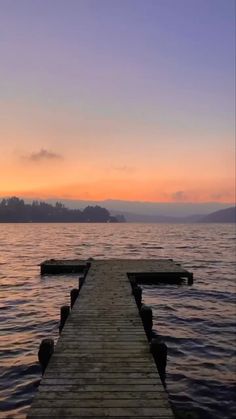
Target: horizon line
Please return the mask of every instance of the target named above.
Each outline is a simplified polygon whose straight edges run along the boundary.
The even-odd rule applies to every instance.
[[[104,202],[108,201],[117,202],[134,203],[149,204],[172,205],[180,205],[178,204],[185,205],[200,205],[209,204],[229,205],[236,206],[236,201],[223,201],[225,202],[213,200],[209,201],[196,201],[198,202],[190,201],[163,201],[131,200],[116,198],[93,199],[83,198],[60,197],[58,196],[41,197],[39,196],[35,197],[29,196],[22,194],[10,194],[2,195],[0,192],[0,199],[7,199],[15,197],[32,201],[37,200],[45,200],[43,201],[51,200],[55,200],[72,201],[77,202],[75,201],[94,202]]]

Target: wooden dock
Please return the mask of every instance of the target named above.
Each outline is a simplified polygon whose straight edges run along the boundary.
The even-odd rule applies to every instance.
[[[27,419],[52,418],[64,419],[69,418],[120,418],[173,419],[174,416],[155,364],[132,291],[128,276],[146,274],[153,274],[160,269],[160,261],[150,260],[98,260],[92,261],[83,286],[79,295],[67,320],[28,414]],[[163,263],[160,271],[164,269]]]
[[[136,277],[137,282],[142,283],[153,284],[162,282],[173,283],[179,283],[186,279],[191,286],[193,282],[193,274],[181,267],[182,266],[171,259],[137,260],[133,259],[129,260],[109,259],[110,263],[115,263],[120,265],[125,263],[128,275],[130,273]],[[41,263],[40,266],[41,275],[50,274],[80,273],[84,273],[89,268],[90,264],[96,262],[91,258],[87,260],[79,260],[75,259],[71,260],[63,260],[53,259],[47,260]]]
[[[41,275],[48,274],[53,274],[76,273],[83,273],[86,267],[86,261],[82,260],[74,259],[66,260],[50,259],[45,261],[40,264],[40,269]]]

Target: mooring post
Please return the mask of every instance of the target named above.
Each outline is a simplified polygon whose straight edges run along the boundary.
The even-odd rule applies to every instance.
[[[165,385],[166,365],[167,363],[167,345],[159,338],[153,338],[150,343],[150,351],[153,355],[162,383]]]
[[[82,287],[86,278],[88,272],[91,265],[91,263],[87,262],[85,267],[83,271],[83,276],[80,276],[79,279],[78,284],[79,282],[79,288],[78,292],[80,293]]]
[[[84,283],[85,279],[84,275],[83,277],[79,277],[79,293]]]
[[[69,305],[65,305],[61,307],[60,314],[60,319],[59,332],[60,334],[68,317],[70,313],[70,307]]]
[[[137,306],[139,310],[140,311],[142,304],[142,288],[139,286],[137,285],[133,287],[133,293]]]
[[[188,285],[192,285],[193,283],[193,274],[191,273],[189,273],[188,278]]]
[[[140,311],[140,313],[143,324],[148,340],[150,340],[152,331],[153,321],[152,311],[151,307],[150,307],[146,305],[142,305]]]
[[[76,288],[75,288],[71,290],[70,295],[70,302],[71,310],[79,294],[79,290]]]
[[[54,351],[54,340],[52,339],[46,338],[48,339],[43,339],[41,342],[38,353],[38,359],[42,369],[42,375],[43,375],[50,359]]]
[[[85,278],[88,272],[90,267],[91,267],[91,263],[89,261],[88,263],[87,261],[86,266],[84,270],[84,278]]]

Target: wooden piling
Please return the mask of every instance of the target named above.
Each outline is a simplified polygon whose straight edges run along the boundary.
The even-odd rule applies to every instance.
[[[79,293],[84,283],[85,279],[84,275],[83,277],[79,277]]]
[[[71,310],[79,294],[79,290],[76,288],[75,288],[71,290],[70,295],[70,302]]]
[[[141,307],[140,311],[140,315],[143,323],[144,329],[146,333],[148,340],[150,340],[152,331],[153,321],[152,309],[148,306],[143,304]]]
[[[156,365],[162,382],[165,386],[166,364],[167,366],[167,345],[159,338],[155,338],[151,340],[150,345],[150,350],[153,355]]]
[[[42,369],[42,374],[44,374],[45,370],[54,351],[54,343],[53,339],[47,338],[42,340],[39,348],[38,355],[38,359]]]
[[[188,278],[188,285],[192,285],[193,283],[193,274],[191,273],[189,273]]]
[[[62,330],[68,317],[70,313],[70,307],[69,305],[65,305],[61,307],[60,314],[60,319],[59,332],[60,334]]]
[[[142,304],[142,291],[141,287],[136,285],[136,286],[133,287],[133,294],[138,308],[140,311]]]

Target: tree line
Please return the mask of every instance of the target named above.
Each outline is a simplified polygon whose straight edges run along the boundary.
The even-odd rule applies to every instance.
[[[91,222],[120,222],[125,221],[124,217],[118,216],[111,216],[108,210],[97,205],[95,206],[88,206],[82,210],[78,209],[70,209],[64,206],[62,203],[58,202],[54,205],[39,201],[36,200],[31,203],[25,203],[24,200],[17,197],[12,197],[7,199],[3,199],[0,203],[0,222],[48,222],[46,223],[55,222],[82,222],[86,223]]]

